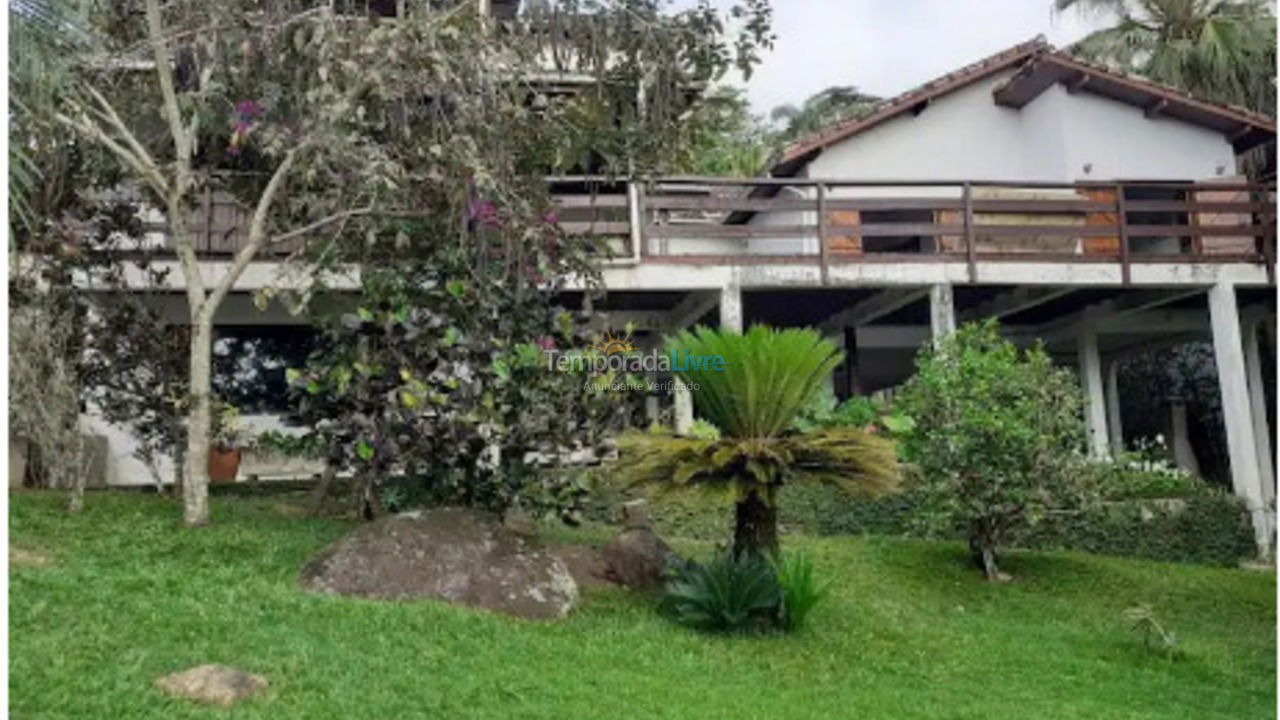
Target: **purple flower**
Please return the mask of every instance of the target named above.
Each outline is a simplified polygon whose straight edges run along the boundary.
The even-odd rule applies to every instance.
[[[235,112],[244,120],[249,120],[261,114],[261,106],[254,100],[240,100],[235,106]]]
[[[556,341],[550,336],[544,336],[538,339],[537,344],[543,351],[550,351],[556,349]]]

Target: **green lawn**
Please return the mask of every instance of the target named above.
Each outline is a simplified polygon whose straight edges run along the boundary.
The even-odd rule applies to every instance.
[[[52,562],[10,569],[10,703],[14,718],[1014,718],[1275,718],[1276,694],[1274,574],[1149,563],[1068,553],[1014,554],[1006,563],[1016,582],[990,586],[964,566],[959,545],[890,539],[786,539],[787,547],[804,547],[834,584],[833,596],[813,613],[810,628],[792,636],[714,637],[675,627],[654,613],[650,601],[618,591],[591,594],[569,621],[536,625],[432,602],[391,604],[304,595],[295,588],[296,572],[310,554],[344,532],[344,523],[287,515],[273,499],[215,499],[213,527],[181,530],[174,501],[148,496],[92,493],[81,517],[65,516],[59,495],[23,493],[10,495],[10,542],[23,550],[47,554]],[[268,676],[271,693],[229,710],[197,707],[164,697],[150,686],[156,676],[202,662],[224,662]],[[1124,607],[1148,601],[1178,635],[1184,655],[1171,661],[1145,651],[1120,617]]]

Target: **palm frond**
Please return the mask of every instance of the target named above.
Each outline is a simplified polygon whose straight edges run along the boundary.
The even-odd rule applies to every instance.
[[[891,493],[899,489],[902,481],[902,474],[894,443],[888,439],[861,429],[849,427],[837,427],[797,436],[790,436],[784,440],[794,461],[793,472],[797,478],[829,484],[851,493],[855,492],[876,495]]]
[[[844,357],[837,347],[813,330],[791,329],[779,330],[756,325],[744,334],[714,330],[703,327],[681,332],[668,341],[668,347],[678,358],[724,358],[720,369],[706,365],[676,371],[680,379],[690,386],[699,414],[720,428],[725,435],[743,439],[776,437],[782,434],[800,409],[806,404]]]

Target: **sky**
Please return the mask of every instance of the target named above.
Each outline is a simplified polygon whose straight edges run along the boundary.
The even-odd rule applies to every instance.
[[[785,103],[798,104],[811,95],[833,85],[854,85],[874,95],[891,96],[1042,33],[1055,45],[1069,44],[1106,20],[1074,11],[1053,13],[1050,0],[773,0],[775,45],[745,85],[754,112],[765,116],[774,107]],[[734,0],[715,0],[717,6],[728,7]],[[743,85],[741,76],[727,82]],[[676,6],[691,4],[688,0],[677,0]]]

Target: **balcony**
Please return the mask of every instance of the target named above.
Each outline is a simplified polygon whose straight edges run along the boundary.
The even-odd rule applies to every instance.
[[[1126,283],[1133,263],[1246,263],[1274,266],[1276,230],[1275,186],[1234,182],[1094,182],[1073,184],[976,181],[868,181],[755,178],[654,178],[629,182],[585,176],[548,178],[562,229],[567,233],[595,235],[606,242],[610,264],[754,265],[782,263],[816,265],[825,277],[828,268],[844,264],[963,262],[974,280],[978,264],[1016,261],[1118,264]],[[230,255],[244,241],[248,210],[210,193],[192,218],[200,252],[208,256]],[[279,254],[297,250],[297,243],[272,249]]]

